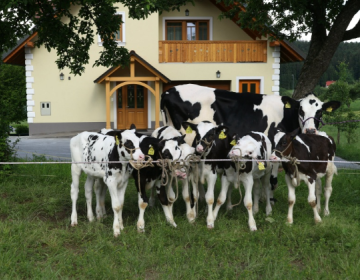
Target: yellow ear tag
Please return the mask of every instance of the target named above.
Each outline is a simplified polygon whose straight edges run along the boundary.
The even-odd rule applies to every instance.
[[[219,139],[224,139],[228,137],[224,134],[224,131],[222,131],[219,135]]]
[[[328,112],[332,112],[333,108],[331,107],[329,107],[325,110]]]
[[[285,106],[285,108],[291,108],[291,106],[289,102],[287,102]]]
[[[259,170],[264,170],[265,168],[264,163],[263,162],[259,162],[258,165]]]
[[[193,130],[192,129],[189,125],[186,130],[187,135],[188,134],[192,133]]]
[[[120,142],[117,135],[115,137],[116,141],[116,145],[119,145],[120,143]]]
[[[230,144],[233,146],[236,145],[236,141],[234,140],[232,140]]]
[[[152,146],[151,146],[149,150],[148,151],[148,155],[154,155],[154,150]]]

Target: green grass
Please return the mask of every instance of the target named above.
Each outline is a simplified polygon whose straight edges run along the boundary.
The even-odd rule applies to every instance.
[[[69,164],[47,165],[20,165],[15,167],[13,175],[0,177],[0,279],[51,279],[55,278],[76,279],[342,279],[358,279],[360,275],[359,267],[360,263],[360,197],[358,187],[360,180],[358,175],[346,174],[356,172],[341,170],[332,183],[334,188],[330,203],[331,216],[323,217],[323,224],[315,225],[311,208],[307,203],[307,189],[304,184],[297,188],[297,199],[294,211],[294,226],[286,226],[287,204],[287,190],[282,173],[276,196],[278,202],[274,208],[271,223],[265,220],[264,205],[261,204],[260,212],[255,216],[258,232],[249,232],[245,207],[241,204],[228,213],[223,206],[213,230],[207,230],[206,223],[205,203],[201,203],[199,216],[194,224],[189,224],[186,219],[184,202],[180,196],[174,207],[174,218],[179,228],[173,228],[167,224],[161,207],[158,202],[154,208],[148,208],[145,214],[146,232],[142,234],[137,233],[136,224],[138,214],[137,195],[131,179],[127,190],[123,215],[125,229],[118,238],[114,238],[112,227],[113,217],[109,196],[106,201],[108,216],[101,222],[89,223],[86,218],[86,211],[84,189],[85,176],[82,176],[78,204],[78,226],[74,228],[70,227],[71,204],[70,191],[71,177]],[[239,194],[234,190],[233,203],[239,202]]]

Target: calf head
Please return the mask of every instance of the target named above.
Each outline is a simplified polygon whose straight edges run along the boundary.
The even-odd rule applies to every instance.
[[[292,152],[292,142],[295,138],[297,134],[298,135],[300,128],[297,129],[290,133],[286,133],[280,130],[278,130],[274,137],[275,147],[275,148],[270,158],[270,160],[275,161],[279,161],[282,157],[282,155],[287,156],[291,154]]]
[[[116,146],[117,144],[119,154],[124,158],[128,160],[130,159],[139,160],[144,160],[145,156],[143,152],[141,151],[140,146],[140,139],[136,134],[136,130],[134,129],[130,129],[132,130],[116,131],[115,136],[116,142]]]
[[[341,103],[337,101],[331,101],[324,103],[312,93],[309,93],[303,98],[298,101],[284,95],[281,99],[285,106],[285,109],[291,108],[294,109],[298,109],[298,116],[300,128],[302,133],[311,134],[318,134],[319,123],[322,122],[322,115],[323,111],[332,112],[340,107]]]
[[[257,141],[249,135],[245,135],[236,142],[236,143],[231,149],[229,153],[229,157],[236,156],[241,156],[241,157],[250,159],[259,160],[264,159],[264,153],[261,152],[261,143]]]

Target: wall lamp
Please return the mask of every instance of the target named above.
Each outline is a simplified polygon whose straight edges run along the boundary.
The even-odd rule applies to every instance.
[[[221,72],[218,70],[216,73],[216,77],[219,78],[220,78]]]
[[[64,80],[64,74],[62,73],[60,73],[60,80]]]
[[[185,11],[185,16],[189,16],[189,10],[187,8]]]

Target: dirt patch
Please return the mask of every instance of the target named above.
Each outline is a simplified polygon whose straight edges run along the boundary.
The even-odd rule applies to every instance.
[[[4,214],[0,214],[0,221],[5,221],[8,217],[8,215]]]
[[[3,192],[0,196],[1,198],[6,199],[8,196],[8,194],[4,193]]]

